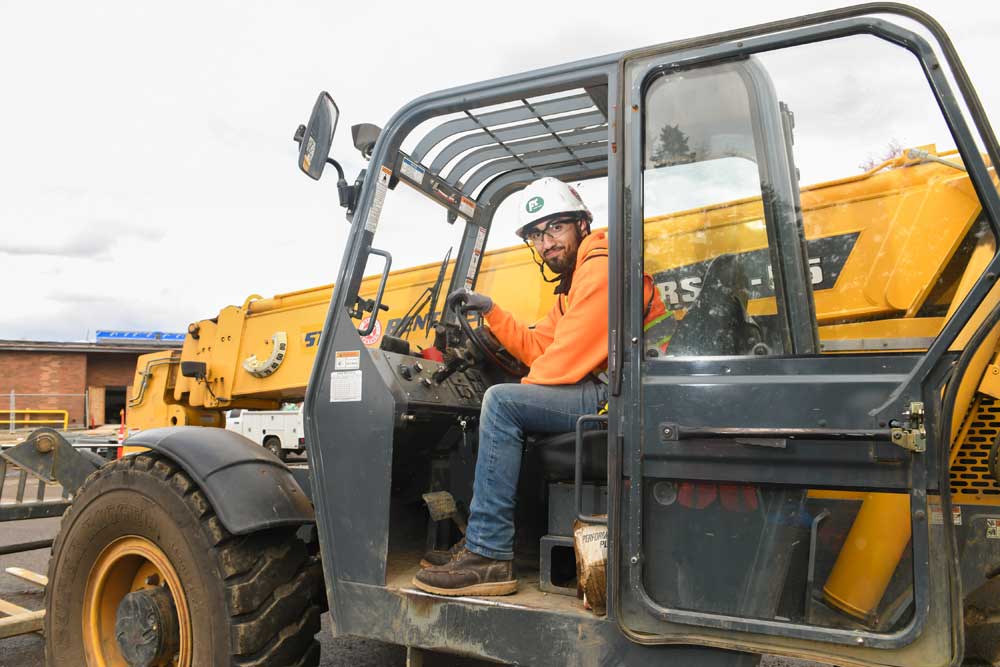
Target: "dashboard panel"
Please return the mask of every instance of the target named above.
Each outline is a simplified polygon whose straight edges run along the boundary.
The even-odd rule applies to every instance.
[[[392,381],[399,393],[411,407],[425,406],[439,409],[444,408],[457,408],[476,411],[480,409],[485,392],[490,383],[478,368],[469,368],[457,371],[439,383],[434,381],[434,374],[445,364],[413,356],[380,350],[375,353],[382,356],[384,361],[383,371],[392,376]]]

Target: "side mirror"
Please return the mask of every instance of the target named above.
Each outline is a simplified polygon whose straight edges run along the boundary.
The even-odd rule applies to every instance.
[[[300,169],[314,180],[318,180],[322,174],[327,159],[329,155],[339,115],[339,110],[331,96],[325,90],[318,97],[307,125],[299,127],[294,139],[300,144],[298,161]]]
[[[381,132],[381,128],[373,124],[366,123],[354,125],[351,128],[354,146],[359,150],[365,159],[369,159],[373,153],[374,147]]]
[[[207,371],[207,365],[205,362],[191,361],[181,361],[181,375],[184,377],[193,378],[199,381],[205,379]]]

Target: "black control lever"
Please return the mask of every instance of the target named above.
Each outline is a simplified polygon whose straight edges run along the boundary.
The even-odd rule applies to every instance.
[[[359,296],[356,300],[356,306],[354,310],[351,314],[355,317],[359,317],[367,312],[371,312],[375,305],[375,299],[366,299]],[[385,304],[379,304],[379,311],[387,311],[391,308]]]
[[[458,324],[451,324],[439,321],[435,324],[434,331],[435,329],[434,347],[443,353],[452,348],[460,345],[461,341],[461,330]]]
[[[436,384],[440,384],[456,372],[463,370],[473,365],[474,360],[470,359],[468,353],[451,347],[444,355],[445,363],[434,372],[432,379]]]

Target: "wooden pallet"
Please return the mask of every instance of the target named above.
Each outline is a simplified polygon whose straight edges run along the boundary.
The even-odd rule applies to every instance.
[[[42,634],[45,610],[32,611],[4,600],[0,598],[0,639],[24,634],[35,633]],[[6,573],[43,588],[48,584],[47,577],[23,568],[11,567],[6,569]]]

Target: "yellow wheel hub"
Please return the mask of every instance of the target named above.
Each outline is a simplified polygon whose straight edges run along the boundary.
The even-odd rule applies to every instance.
[[[147,625],[139,629],[145,631],[147,637],[166,632],[170,636],[160,639],[158,643],[170,645],[167,655],[160,654],[152,664],[173,667],[190,667],[192,663],[192,644],[190,612],[184,591],[174,567],[161,549],[148,539],[137,536],[127,536],[115,540],[102,551],[89,573],[84,595],[83,616],[83,638],[88,667],[129,667],[128,662],[120,649],[116,628],[121,602],[128,594],[144,591],[143,597],[159,600],[166,613],[176,616],[155,624],[149,615],[140,620]]]

